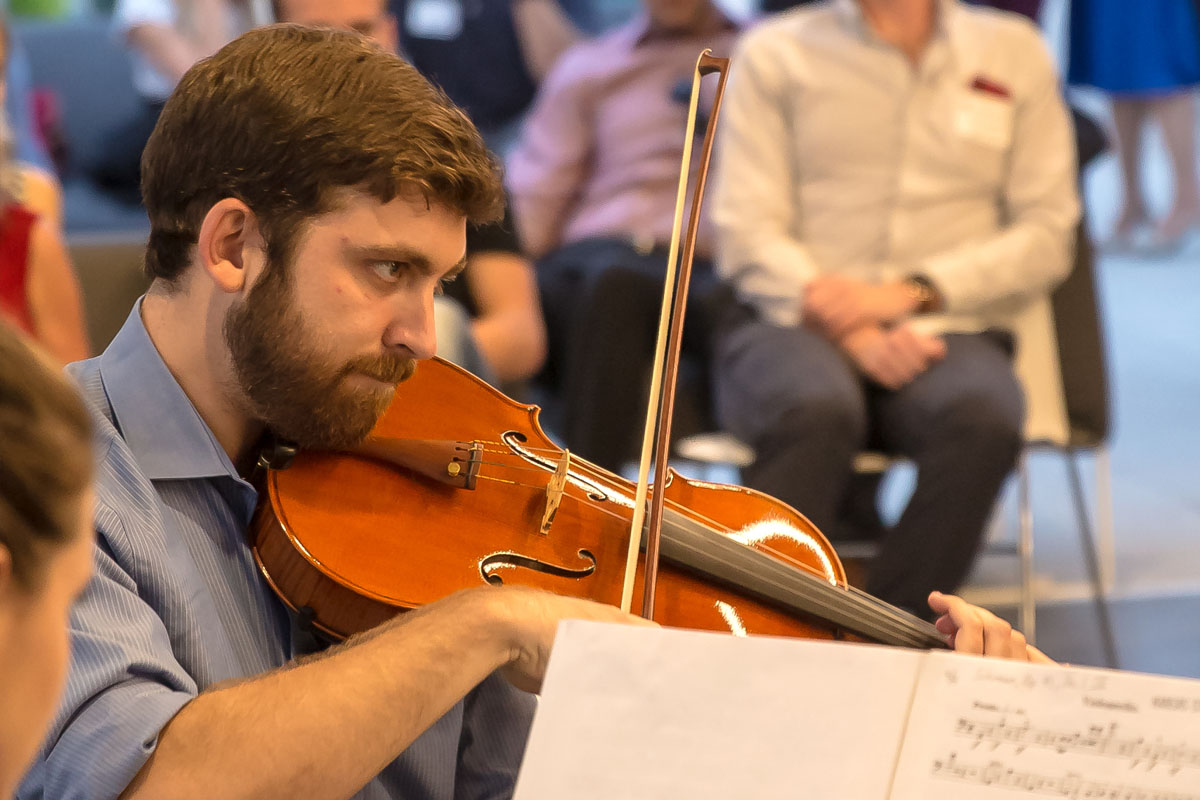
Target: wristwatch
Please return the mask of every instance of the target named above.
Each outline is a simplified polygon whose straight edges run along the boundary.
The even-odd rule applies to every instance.
[[[915,313],[924,314],[932,311],[938,295],[931,281],[920,275],[911,275],[904,279],[902,285],[916,304]]]

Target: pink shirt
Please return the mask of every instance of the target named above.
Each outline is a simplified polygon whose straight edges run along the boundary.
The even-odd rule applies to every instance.
[[[542,87],[519,142],[507,160],[507,180],[523,245],[536,257],[561,246],[592,237],[620,237],[638,241],[664,242],[670,239],[687,114],[687,99],[696,60],[703,49],[711,48],[715,56],[729,57],[737,34],[736,25],[723,17],[711,33],[671,37],[650,34],[648,19],[644,16],[604,37],[572,47],[560,59]],[[704,78],[701,111],[710,105],[717,78]],[[703,225],[697,249],[702,256],[711,253],[711,235]],[[701,147],[698,137],[693,149],[693,183]]]

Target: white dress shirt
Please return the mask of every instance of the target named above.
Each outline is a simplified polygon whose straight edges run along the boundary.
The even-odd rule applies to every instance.
[[[804,285],[818,275],[838,273],[875,282],[919,273],[932,281],[944,297],[946,314],[921,319],[928,330],[974,331],[989,327],[1020,327],[1013,323],[1068,273],[1079,209],[1073,136],[1050,57],[1035,26],[1015,15],[939,0],[936,32],[917,65],[873,33],[854,0],[836,0],[772,17],[745,35],[733,60],[723,115],[712,216],[718,232],[718,270],[770,323],[786,326],[798,324]]]

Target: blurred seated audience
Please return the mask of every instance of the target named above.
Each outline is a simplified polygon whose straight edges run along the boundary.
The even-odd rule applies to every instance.
[[[509,213],[501,222],[467,228],[467,268],[455,280],[444,285],[444,294],[435,300],[435,324],[438,340],[438,355],[464,367],[487,380],[498,382],[509,388],[533,375],[544,364],[546,349],[546,338],[532,265],[521,252]],[[397,50],[397,22],[387,9],[386,0],[275,0],[274,11],[278,21],[355,30],[378,42],[387,51]]]
[[[576,45],[562,57],[541,89],[519,141],[508,160],[507,182],[512,196],[518,232],[526,251],[538,259],[538,279],[550,340],[550,380],[557,388],[563,408],[558,430],[569,447],[595,463],[615,471],[634,455],[645,412],[644,405],[672,227],[691,80],[698,54],[707,46],[719,55],[730,53],[738,27],[708,0],[645,0],[642,13],[628,24],[593,41]],[[711,230],[704,224],[697,246],[684,351],[707,358],[708,330],[701,311],[715,284],[711,263]]]
[[[504,154],[516,136],[517,130],[541,83],[561,54],[579,38],[579,33],[556,0],[388,0],[393,19],[398,21],[399,51],[425,76],[444,90],[468,114],[492,150]]]
[[[110,134],[107,159],[97,167],[96,178],[110,189],[120,192],[125,200],[139,202],[139,175],[141,154],[166,99],[186,70],[197,61],[214,53],[222,46],[251,28],[272,22],[268,0],[117,0],[112,17],[115,32],[129,48],[132,61],[134,85],[144,102],[141,115]]]
[[[90,354],[83,318],[80,290],[61,236],[61,199],[56,181],[44,171],[16,162],[10,155],[13,149],[8,126],[0,124],[0,318],[35,338],[55,357],[64,363],[85,358]],[[0,44],[6,52],[6,29],[0,25]],[[0,75],[0,93],[6,88]]]
[[[719,272],[734,283],[741,302],[722,322],[716,348],[716,403],[721,424],[753,446],[758,459],[743,472],[745,482],[793,505],[837,539],[848,516],[883,539],[864,588],[892,603],[918,613],[931,587],[959,587],[972,565],[992,504],[1022,447],[1024,400],[1012,364],[1015,315],[1044,297],[1068,273],[1079,210],[1072,133],[1050,57],[1035,27],[1017,16],[945,0],[837,0],[770,19],[746,36],[734,61],[726,102],[712,215],[718,231]],[[885,531],[869,495],[864,502],[854,491],[854,457],[866,448],[912,459],[918,475],[915,491],[896,524]]]
[[[13,144],[13,156],[16,160],[49,173],[54,169],[50,156],[39,132],[35,113],[31,69],[27,55],[19,40],[0,18],[0,45],[3,49],[3,63],[0,67],[5,78],[5,92],[3,100],[4,118],[7,120]]]
[[[69,664],[68,611],[90,576],[92,564],[91,503],[92,461],[89,417],[75,387],[13,331],[0,322],[0,709],[4,709],[0,729],[0,797],[12,798],[18,782],[31,763],[55,711]]]

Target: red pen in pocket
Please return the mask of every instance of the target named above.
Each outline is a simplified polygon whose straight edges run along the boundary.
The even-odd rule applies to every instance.
[[[971,87],[974,90],[984,92],[998,97],[1007,99],[1011,97],[1010,90],[1005,86],[982,75],[978,75],[972,80]]]

